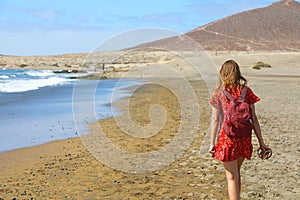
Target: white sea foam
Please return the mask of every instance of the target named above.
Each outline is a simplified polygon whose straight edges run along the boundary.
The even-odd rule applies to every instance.
[[[10,76],[4,75],[0,75],[0,79],[8,79],[9,77]]]
[[[9,92],[7,93],[16,92],[22,92],[39,89],[39,88],[49,86],[61,85],[71,80],[59,77],[48,77],[50,78],[40,79],[22,80],[23,79],[13,80],[9,80],[2,83],[0,81],[0,92]]]
[[[12,93],[13,92],[23,92],[32,90],[36,90],[43,87],[65,84],[71,81],[75,81],[74,79],[70,79],[73,75],[72,73],[68,74],[57,74],[50,70],[16,70],[10,69],[8,70],[0,69],[0,92]]]
[[[25,74],[30,76],[37,77],[46,77],[56,75],[50,70],[41,70],[43,71],[37,70],[31,70],[26,72],[25,73]]]

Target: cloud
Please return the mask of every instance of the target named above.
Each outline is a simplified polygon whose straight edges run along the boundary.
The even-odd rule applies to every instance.
[[[75,53],[88,52],[94,49],[99,43],[103,42],[103,39],[108,38],[108,36],[113,34],[112,32],[108,32],[104,31],[100,32],[90,31],[53,31],[43,32],[42,34],[39,32],[24,33],[20,32],[0,32],[0,44],[1,42],[0,54],[15,55],[52,55],[66,53]]]
[[[39,10],[30,12],[33,16],[37,17],[43,20],[55,20],[59,19],[60,14],[59,16],[58,12],[55,11],[50,9],[46,9],[48,10]]]

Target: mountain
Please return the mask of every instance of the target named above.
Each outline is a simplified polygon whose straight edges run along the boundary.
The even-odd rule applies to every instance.
[[[166,47],[169,49],[187,49],[189,45],[182,42],[182,38],[187,36],[199,42],[205,50],[234,50],[238,51],[255,50],[300,50],[300,3],[293,0],[282,0],[265,7],[247,11],[235,14],[213,22],[190,31],[185,34],[156,41],[149,43],[139,45],[138,47]]]

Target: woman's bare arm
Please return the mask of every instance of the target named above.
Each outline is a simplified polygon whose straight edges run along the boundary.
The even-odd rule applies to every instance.
[[[213,107],[212,110],[211,123],[210,128],[211,126],[211,135],[210,146],[209,151],[211,152],[215,143],[215,141],[217,133],[219,126],[220,110]]]

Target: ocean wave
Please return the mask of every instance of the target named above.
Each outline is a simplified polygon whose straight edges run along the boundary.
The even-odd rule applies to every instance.
[[[48,70],[28,70],[30,71],[26,71],[25,74],[29,76],[36,77],[46,77],[56,75],[52,72],[54,71]]]
[[[50,78],[41,79],[37,79],[25,80],[21,79],[17,80],[8,80],[4,82],[0,82],[0,92],[5,92],[9,93],[16,92],[23,92],[32,90],[36,90],[42,87],[53,86],[64,84],[72,80],[64,78],[58,77],[48,77]]]

